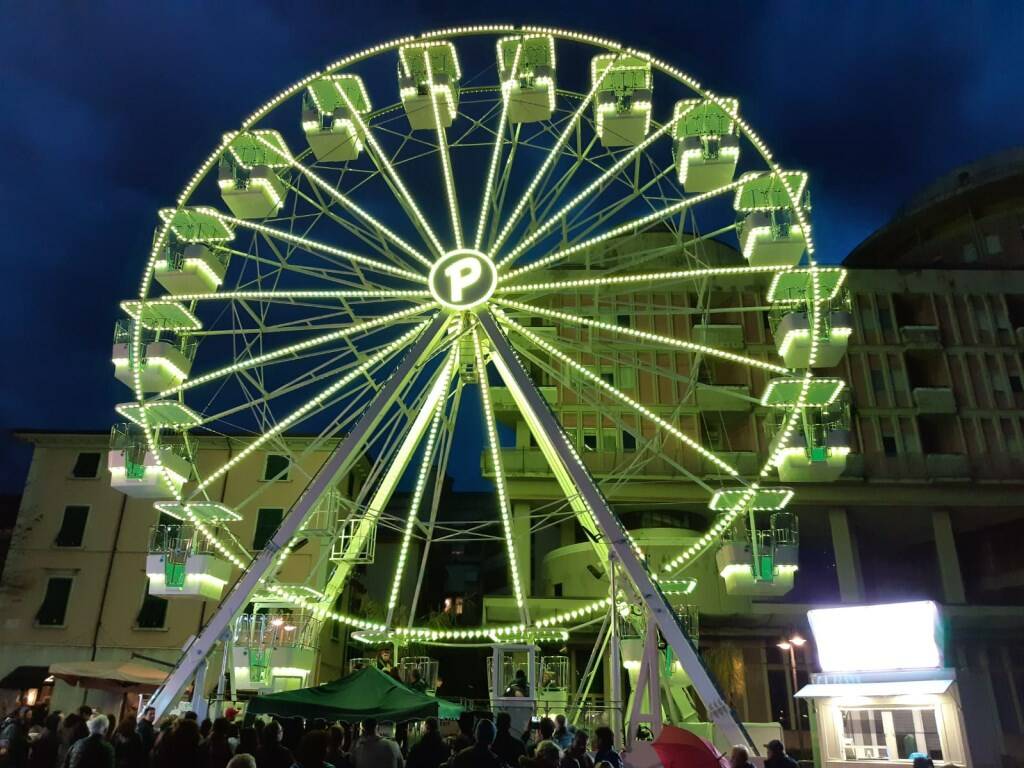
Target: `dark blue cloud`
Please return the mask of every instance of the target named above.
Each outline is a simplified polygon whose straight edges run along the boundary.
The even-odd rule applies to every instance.
[[[811,170],[818,243],[825,260],[839,260],[920,187],[957,164],[1024,141],[1020,73],[1024,71],[1024,7],[1020,3],[652,2],[629,4],[526,0],[502,6],[448,2],[344,3],[247,2],[103,3],[19,3],[8,6],[0,33],[0,147],[0,223],[3,227],[4,302],[0,303],[0,342],[6,371],[0,395],[0,426],[99,428],[108,424],[119,393],[109,371],[109,336],[119,300],[133,293],[156,208],[170,200],[222,133],[264,100],[311,69],[378,40],[443,25],[481,21],[541,22],[584,29],[635,45],[677,63],[711,88],[739,96],[745,113],[785,164]],[[22,483],[24,453],[6,444],[4,450],[5,488]]]

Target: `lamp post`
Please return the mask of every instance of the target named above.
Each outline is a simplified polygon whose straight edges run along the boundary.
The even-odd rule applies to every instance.
[[[798,721],[800,716],[799,700],[795,699],[798,688],[796,657],[796,649],[801,648],[806,644],[807,640],[795,632],[791,636],[777,643],[777,647],[789,653],[789,661],[794,699],[794,713]],[[812,756],[815,766],[820,766],[816,733],[816,726],[813,709],[808,701],[805,705],[811,737]]]

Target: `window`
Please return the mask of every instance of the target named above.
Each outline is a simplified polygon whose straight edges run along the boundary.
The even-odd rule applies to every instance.
[[[842,741],[845,760],[881,760],[890,761],[910,759],[911,753],[920,752],[927,754],[932,760],[943,760],[943,753],[938,731],[936,712],[933,708],[840,708],[843,732]]]
[[[882,330],[893,330],[893,320],[891,311],[886,308],[879,308],[879,325]]]
[[[882,434],[882,441],[883,451],[886,456],[894,456],[898,455],[898,451],[896,439],[893,435],[888,435]]]
[[[96,478],[98,474],[101,455],[99,452],[83,452],[78,454],[72,472],[72,477],[79,479],[92,479]]]
[[[66,612],[73,580],[69,577],[51,577],[47,583],[44,599],[36,615],[36,623],[40,626],[46,626],[59,627],[65,624]]]
[[[563,587],[564,589],[563,583],[560,582],[553,585],[553,597],[563,597]]]
[[[596,431],[592,430],[584,431],[582,445],[584,452],[596,452],[598,448],[598,440]]]
[[[278,528],[283,518],[284,509],[280,508],[259,508],[255,531],[253,539],[253,549],[258,550],[262,550]]]
[[[636,452],[636,439],[633,434],[624,430],[621,433],[623,452]]]
[[[136,619],[136,627],[142,629],[163,629],[165,625],[168,600],[150,594],[150,582],[147,578],[142,603]]]
[[[59,547],[81,547],[83,542],[85,528],[89,510],[89,506],[69,506],[65,508],[61,527],[56,536],[55,545]]]
[[[886,390],[884,372],[879,369],[871,368],[870,372],[872,387],[875,392],[881,392]]]
[[[1024,383],[1022,383],[1022,378],[1018,375],[1009,375],[1009,383],[1011,392],[1016,393],[1020,393],[1024,392]]]
[[[990,234],[985,236],[985,248],[988,255],[999,255],[1003,251],[1000,237],[995,234]]]
[[[617,371],[618,381],[618,387],[621,389],[631,389],[635,388],[635,369],[627,366],[619,366]]]
[[[290,463],[290,457],[286,455],[274,454],[267,454],[263,476],[263,480],[268,481],[275,480],[284,481],[289,479]]]
[[[615,387],[615,376],[613,371],[607,370],[609,371],[602,371],[600,374],[601,379],[606,383],[611,386]]]
[[[618,326],[627,328],[631,327],[631,316],[628,314],[618,314],[616,317],[616,321]]]

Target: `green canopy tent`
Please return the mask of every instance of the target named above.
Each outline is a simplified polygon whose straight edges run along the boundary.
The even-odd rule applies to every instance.
[[[457,704],[413,690],[374,667],[366,667],[337,680],[314,687],[256,697],[248,702],[247,713],[272,714],[284,717],[322,718],[355,723],[370,716],[382,722],[400,722],[434,716],[443,719],[456,719],[464,710]]]

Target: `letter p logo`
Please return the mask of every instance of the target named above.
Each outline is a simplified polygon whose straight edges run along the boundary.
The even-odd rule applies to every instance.
[[[465,290],[476,283],[482,275],[482,267],[479,259],[473,256],[466,256],[455,261],[444,269],[444,274],[448,277],[450,289],[449,296],[451,303],[456,304],[462,303]]]

